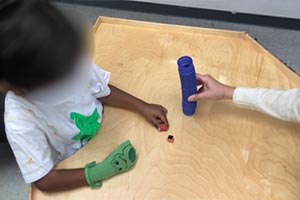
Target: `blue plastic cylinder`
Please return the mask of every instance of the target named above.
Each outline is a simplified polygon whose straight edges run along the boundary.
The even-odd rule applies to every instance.
[[[195,68],[194,67],[192,58],[188,56],[184,56],[180,58],[179,58],[177,62],[178,66],[178,69],[181,82],[182,98],[182,109],[184,114],[189,116],[194,114],[197,106],[197,102],[190,102],[188,101],[188,97],[192,95],[197,93],[197,84]]]

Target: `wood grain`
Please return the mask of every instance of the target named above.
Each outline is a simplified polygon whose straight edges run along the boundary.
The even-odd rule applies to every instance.
[[[147,101],[164,105],[169,111],[168,116],[171,127],[167,133],[159,133],[137,114],[115,108],[105,107],[103,126],[96,137],[81,150],[58,165],[57,168],[67,168],[82,167],[93,160],[100,161],[115,147],[124,140],[130,139],[138,151],[138,161],[133,170],[104,181],[103,187],[98,190],[83,188],[67,192],[51,194],[45,194],[32,187],[30,199],[37,200],[118,199],[136,199],[140,200],[171,199],[240,200],[257,199],[300,200],[300,125],[281,121],[257,112],[241,109],[229,101],[200,101],[195,115],[191,117],[182,115],[180,87],[176,61],[181,55],[189,55],[193,57],[197,72],[210,74],[224,83],[237,86],[280,88],[284,89],[300,87],[300,78],[250,37],[246,33],[151,23],[100,17],[95,26],[95,60],[98,65],[112,73],[111,83]],[[175,135],[175,142],[171,144],[166,142],[167,134]]]

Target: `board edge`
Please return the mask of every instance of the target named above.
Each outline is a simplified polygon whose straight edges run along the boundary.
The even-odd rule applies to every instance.
[[[223,36],[228,36],[242,38],[244,37],[245,32],[241,31],[226,30],[220,29],[210,28],[206,28],[194,26],[190,26],[173,24],[161,23],[145,21],[136,20],[120,18],[116,18],[103,16],[99,16],[95,24],[95,32],[97,32],[101,23],[104,23],[115,24],[133,26],[147,28],[151,28],[153,29],[159,27],[157,28],[161,28],[164,30],[177,30],[180,28],[182,31],[198,33],[211,34]]]

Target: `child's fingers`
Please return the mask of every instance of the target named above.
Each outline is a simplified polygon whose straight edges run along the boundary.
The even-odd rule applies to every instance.
[[[163,108],[164,111],[167,115],[168,111],[167,109],[163,107]]]
[[[154,127],[157,127],[155,128],[159,130],[160,124],[159,119],[153,118],[152,118],[151,122]]]
[[[168,128],[169,128],[169,124],[167,118],[166,112],[164,113],[163,113],[158,116],[159,120],[163,122],[167,127]]]
[[[165,107],[161,106],[161,111],[157,117],[159,121],[159,123],[163,123],[167,125],[168,128],[168,123],[167,116],[166,116],[168,112],[168,111]]]

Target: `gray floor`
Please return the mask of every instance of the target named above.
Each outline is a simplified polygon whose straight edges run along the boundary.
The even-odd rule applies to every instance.
[[[119,10],[106,8],[86,6],[71,4],[56,3],[59,7],[72,10],[75,9],[87,15],[92,23],[99,17],[97,16],[108,16],[157,22],[204,27],[244,31],[248,32],[251,35],[256,38],[268,49],[275,55],[282,60],[299,73],[300,71],[300,31],[258,26],[216,21],[203,19],[190,18],[186,17],[168,16],[156,14]],[[1,171],[0,178],[0,200],[23,200],[28,199],[28,186],[24,183],[15,161],[12,153],[7,144],[0,144],[0,167]]]
[[[28,199],[28,185],[24,183],[23,179],[21,175],[18,167],[11,151],[8,144],[0,144],[0,167],[1,171],[0,178],[0,199],[3,200],[23,200]]]

